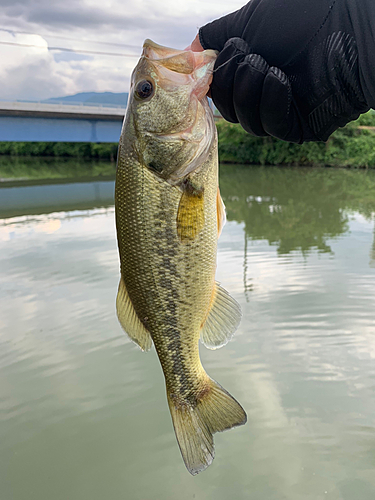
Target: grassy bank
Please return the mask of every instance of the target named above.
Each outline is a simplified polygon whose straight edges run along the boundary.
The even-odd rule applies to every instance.
[[[301,145],[291,144],[268,137],[264,138],[257,138],[248,134],[238,125],[233,125],[222,120],[217,123],[219,135],[219,156],[221,162],[232,163],[272,165],[294,165],[319,166],[369,168],[375,168],[375,130],[360,128],[364,126],[375,127],[375,112],[369,112],[356,121],[337,131],[333,134],[327,143],[308,143]],[[79,158],[103,160],[115,160],[117,153],[117,143],[108,143],[104,144],[86,143],[14,142],[0,142],[0,156],[27,157],[72,158]]]
[[[99,144],[93,143],[52,142],[0,142],[0,156],[17,156],[22,157],[29,156],[34,157],[79,158],[111,160],[116,160],[118,143],[103,143]]]
[[[346,127],[338,130],[331,136],[327,143],[305,143],[300,145],[284,142],[270,137],[260,138],[254,137],[248,134],[238,125],[228,123],[223,120],[217,123],[219,135],[219,156],[221,162],[248,164],[317,166],[367,168],[375,168],[375,130],[367,129],[360,127],[375,127],[375,113],[372,111],[360,117],[357,121],[349,123]]]

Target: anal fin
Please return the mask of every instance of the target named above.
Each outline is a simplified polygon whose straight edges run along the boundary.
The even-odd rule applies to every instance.
[[[204,345],[210,349],[217,349],[225,345],[231,339],[239,324],[242,316],[241,309],[236,300],[232,298],[230,294],[216,282],[215,285],[211,303],[211,307],[201,330],[201,340]]]
[[[121,277],[117,296],[116,305],[118,319],[122,327],[129,337],[133,341],[144,351],[150,350],[153,344],[151,336],[149,332],[141,322],[134,308],[127,291],[122,277]]]

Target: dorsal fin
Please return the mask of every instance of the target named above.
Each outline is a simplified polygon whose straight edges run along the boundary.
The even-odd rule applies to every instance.
[[[143,351],[147,351],[151,349],[153,342],[150,334],[140,320],[134,308],[127,291],[122,277],[121,276],[116,303],[117,315],[120,323],[125,332],[127,333],[131,340],[135,342]]]
[[[226,222],[226,215],[225,206],[220,194],[220,190],[218,186],[217,191],[217,211],[218,231],[218,237],[219,237]]]
[[[204,345],[210,349],[217,349],[225,345],[231,339],[239,324],[242,316],[240,305],[231,297],[229,293],[216,282],[215,285],[211,303],[211,307],[201,330],[201,340]]]

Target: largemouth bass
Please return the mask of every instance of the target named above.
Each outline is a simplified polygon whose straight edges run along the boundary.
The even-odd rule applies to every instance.
[[[241,314],[239,305],[215,280],[217,239],[225,220],[225,210],[218,189],[218,164],[216,127],[206,96],[212,76],[216,53],[210,50],[198,53],[169,49],[146,40],[141,58],[132,75],[129,101],[119,145],[115,195],[117,235],[121,266],[121,276],[117,299],[117,314],[123,329],[142,350],[148,351],[154,343],[165,377],[167,398],[178,443],[187,469],[194,475],[208,467],[214,458],[213,433],[246,423],[246,413],[231,395],[206,374],[199,357],[199,337],[207,347],[215,349],[227,343],[238,326]]]

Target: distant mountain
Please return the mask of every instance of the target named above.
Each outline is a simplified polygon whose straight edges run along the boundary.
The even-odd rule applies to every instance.
[[[128,99],[128,93],[119,93],[105,92],[101,93],[93,92],[82,92],[74,95],[61,97],[52,98],[42,101],[43,102],[52,104],[57,102],[62,103],[70,104],[71,103],[90,103],[113,105],[120,105],[126,107]]]

